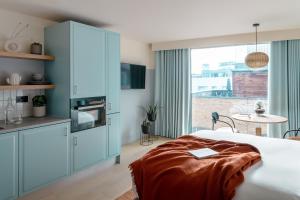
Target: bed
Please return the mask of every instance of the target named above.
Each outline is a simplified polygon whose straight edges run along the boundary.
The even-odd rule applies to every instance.
[[[300,142],[298,141],[269,138],[245,134],[232,134],[206,130],[194,133],[193,135],[204,138],[216,140],[225,140],[243,143],[248,143],[256,147],[260,150],[262,161],[259,163],[246,170],[244,174],[245,178],[244,182],[237,188],[234,200],[300,200]]]
[[[245,134],[235,134],[207,130],[194,133],[192,135],[202,138],[217,140],[224,140],[241,143],[247,143],[252,145],[259,149],[263,161],[256,164],[244,172],[245,179],[243,183],[236,189],[236,193],[233,199],[236,200],[300,200],[300,142],[298,141],[269,138]],[[133,190],[134,188],[134,182],[133,184]]]

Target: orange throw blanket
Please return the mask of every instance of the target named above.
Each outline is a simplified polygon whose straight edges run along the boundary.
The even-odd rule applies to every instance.
[[[159,146],[150,151],[141,158],[129,165],[131,170],[140,200],[228,200],[234,197],[236,187],[242,183],[244,179],[243,172],[249,167],[253,165],[261,159],[259,151],[254,147],[248,144],[244,144],[225,141],[218,141],[200,138],[192,136],[184,136]],[[206,158],[196,158],[187,151],[200,148],[210,148],[220,153]]]

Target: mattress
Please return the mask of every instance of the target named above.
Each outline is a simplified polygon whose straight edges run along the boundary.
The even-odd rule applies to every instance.
[[[244,172],[245,178],[244,182],[237,188],[234,200],[300,200],[300,141],[287,140],[272,138],[262,137],[251,135],[234,133],[236,134],[205,130],[191,134],[199,137],[217,140],[224,140],[250,144],[256,147],[261,151],[262,161],[248,169]]]

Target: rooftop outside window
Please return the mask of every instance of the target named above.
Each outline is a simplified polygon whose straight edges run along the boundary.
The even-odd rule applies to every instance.
[[[268,99],[268,93],[267,89],[268,83],[268,66],[255,70],[250,68],[245,65],[244,60],[247,54],[255,51],[255,45],[241,45],[239,46],[233,46],[213,48],[197,49],[191,50],[192,78],[192,122],[193,130],[206,129],[211,129],[211,113],[216,111],[221,114],[229,116],[236,113],[253,113],[255,102],[262,99],[267,109]],[[251,125],[237,122],[238,128],[241,132],[245,132],[254,133],[255,124]],[[266,53],[270,56],[270,44],[258,44],[258,50]],[[266,132],[266,126],[263,126],[263,132]]]

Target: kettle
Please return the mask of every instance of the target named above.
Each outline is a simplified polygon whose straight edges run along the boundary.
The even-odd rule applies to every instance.
[[[20,75],[16,73],[12,73],[10,76],[10,77],[7,78],[6,81],[9,85],[19,85],[21,80],[22,79]]]

